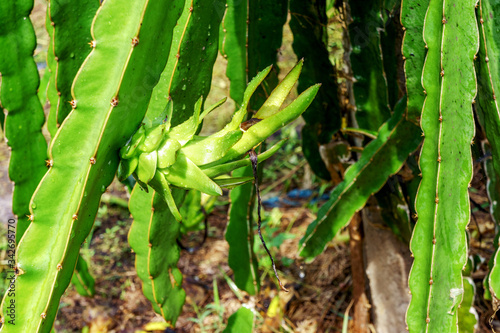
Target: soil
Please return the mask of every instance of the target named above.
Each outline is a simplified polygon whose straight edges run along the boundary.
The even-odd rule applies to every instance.
[[[228,244],[223,238],[227,219],[227,206],[219,206],[209,217],[209,236],[203,246],[193,253],[182,251],[179,266],[184,276],[183,286],[187,295],[182,314],[178,320],[175,332],[221,332],[229,316],[243,304],[255,307],[261,317],[257,322],[256,332],[267,332],[285,331],[294,332],[341,332],[344,312],[351,299],[351,284],[348,245],[342,242],[334,243],[311,264],[305,264],[293,256],[297,248],[299,237],[285,241],[278,252],[274,251],[275,260],[279,263],[283,255],[295,260],[289,267],[280,267],[280,275],[290,293],[278,291],[273,275],[259,271],[263,275],[261,293],[257,296],[250,296],[243,292],[240,300],[224,279],[223,272],[232,277],[227,261]],[[89,247],[93,254],[90,260],[91,273],[96,277],[96,294],[93,298],[81,297],[71,285],[62,299],[56,325],[57,332],[80,332],[85,325],[91,328],[91,332],[135,332],[144,328],[146,324],[163,320],[153,311],[149,302],[142,294],[141,283],[135,274],[134,259],[127,242],[127,230],[131,222],[127,211],[122,208],[110,206],[107,211],[107,215],[95,231]],[[294,221],[293,227],[287,232],[301,236],[313,217],[306,208],[282,208],[281,231],[285,231],[290,222]],[[217,281],[219,296],[223,309],[222,319],[214,312],[203,318],[202,325],[194,322],[214,299],[213,280]],[[278,293],[280,297],[280,315],[269,318],[267,311],[271,301]],[[114,185],[112,191],[116,192],[122,185]],[[124,221],[119,229],[114,228],[119,221]],[[113,228],[113,238],[108,236]]]

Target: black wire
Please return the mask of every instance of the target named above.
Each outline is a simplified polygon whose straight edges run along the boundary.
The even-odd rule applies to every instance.
[[[284,291],[289,292],[284,286],[279,278],[273,258],[263,238],[261,231],[261,207],[262,205],[260,193],[258,181],[257,169],[258,159],[256,152],[253,149],[248,152],[252,166],[253,173],[258,205],[258,233],[264,248],[266,251],[271,261],[274,273],[279,283],[280,288]]]

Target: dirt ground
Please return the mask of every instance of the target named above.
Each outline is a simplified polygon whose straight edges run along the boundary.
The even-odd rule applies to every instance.
[[[240,300],[226,282],[222,272],[232,277],[227,261],[228,244],[223,238],[227,219],[226,206],[217,208],[209,217],[209,237],[204,245],[192,254],[182,251],[179,267],[184,275],[183,286],[187,294],[186,303],[177,324],[176,332],[220,332],[225,326],[228,317],[243,304],[253,305],[262,317],[257,322],[256,332],[275,332],[279,331],[300,332],[340,332],[345,309],[350,301],[350,285],[348,246],[344,243],[334,243],[311,264],[305,264],[295,259],[291,266],[282,269],[282,278],[290,293],[279,291],[281,315],[269,318],[266,313],[272,299],[278,292],[273,276],[267,274],[263,281],[261,293],[253,298],[243,292]],[[123,208],[109,207],[106,219],[95,231],[90,247],[93,253],[91,260],[91,270],[96,279],[96,296],[92,298],[83,297],[77,294],[73,287],[69,288],[62,300],[56,326],[58,332],[79,332],[85,326],[100,328],[94,332],[134,332],[143,328],[146,323],[163,320],[153,312],[150,302],[142,295],[141,282],[136,276],[134,265],[134,256],[131,252],[126,239],[128,226],[132,222]],[[292,218],[295,222],[289,233],[301,235],[312,218],[305,208],[283,209],[282,230],[286,229]],[[296,251],[299,237],[285,241],[280,248],[280,253],[275,253],[275,259],[279,263],[282,255],[289,256]],[[200,316],[214,303],[213,280],[217,280],[222,311],[212,311],[208,316]],[[125,221],[124,226],[109,236],[110,231],[119,221]],[[201,324],[193,321],[201,319]]]

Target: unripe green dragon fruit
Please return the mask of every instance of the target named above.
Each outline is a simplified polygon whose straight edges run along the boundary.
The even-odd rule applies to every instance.
[[[222,187],[232,187],[252,181],[252,177],[234,178],[216,178],[251,162],[244,156],[282,127],[299,117],[308,107],[318,92],[320,85],[314,85],[305,91],[289,105],[280,111],[282,105],[299,77],[302,67],[302,59],[276,88],[253,118],[244,122],[249,101],[255,90],[270,72],[271,66],[259,73],[249,84],[246,90],[243,103],[230,122],[222,130],[209,136],[198,136],[196,133],[206,115],[226,101],[220,101],[202,112],[202,97],[196,102],[194,114],[186,121],[174,127],[170,125],[173,102],[168,103],[166,120],[161,124],[148,128],[143,124],[120,151],[121,161],[118,170],[118,178],[122,180],[132,175],[146,192],[149,185],[162,195],[175,217],[180,221],[181,217],[170,192],[170,186],[188,189],[194,189],[210,195],[222,195]],[[259,162],[268,157],[278,149],[274,147],[260,155]]]

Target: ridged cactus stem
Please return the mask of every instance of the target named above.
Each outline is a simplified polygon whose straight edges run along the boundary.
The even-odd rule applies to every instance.
[[[149,128],[162,124],[167,116],[168,127],[174,129],[181,123],[182,131],[177,130],[179,140],[185,141],[194,135],[199,124],[196,120],[200,118],[201,101],[199,97],[209,95],[212,72],[218,49],[219,27],[222,18],[221,14],[224,4],[224,0],[182,0],[184,8],[175,28],[169,58],[158,83],[154,89],[143,123]],[[133,189],[129,204],[134,221],[130,230],[128,240],[136,255],[135,266],[143,287],[143,293],[152,304],[154,310],[168,322],[174,326],[184,304],[185,293],[182,287],[182,275],[177,266],[180,250],[176,242],[179,232],[181,217],[177,208],[182,204],[185,192],[181,189],[170,188],[161,171],[156,171],[151,185],[163,191],[162,195],[149,186],[149,193],[144,192],[137,186]],[[163,161],[163,154],[169,155],[174,163],[180,143],[171,139],[158,153],[158,163],[163,168],[171,165]],[[138,138],[143,133],[138,132]]]
[[[43,109],[36,94],[39,86],[39,76],[33,56],[33,52],[36,46],[36,38],[29,15],[33,6],[33,0],[21,0],[19,1],[8,1],[0,3],[0,44],[2,48],[0,55],[0,71],[2,78],[1,83],[0,98],[3,109],[6,115],[3,129],[6,141],[11,150],[9,169],[9,176],[14,185],[12,210],[18,219],[16,231],[16,239],[19,240],[31,221],[29,206],[30,199],[40,180],[47,171],[45,163],[47,145],[41,130],[44,120]]]
[[[416,205],[418,220],[413,233],[410,248],[415,258],[409,278],[409,284],[412,296],[407,315],[407,322],[410,332],[457,332],[457,310],[462,300],[464,292],[462,277],[462,270],[466,264],[467,244],[465,229],[469,221],[470,213],[468,190],[472,177],[472,163],[470,146],[474,135],[474,122],[472,110],[472,104],[476,94],[476,82],[474,66],[474,57],[479,47],[478,29],[475,14],[475,0],[450,1],[446,0],[431,0],[426,15],[424,27],[424,39],[428,50],[423,71],[422,83],[427,94],[422,112],[421,125],[425,136],[420,158],[422,180],[417,194]]]
[[[78,70],[83,62],[90,52],[89,42],[91,42],[90,27],[96,12],[100,5],[100,0],[88,0],[78,1],[58,0],[60,1],[49,0],[47,4],[47,19],[46,26],[50,39],[47,60],[50,72],[50,77],[47,96],[51,105],[50,111],[47,123],[50,134],[54,137],[55,133],[71,110],[71,106],[69,102],[72,100],[71,91],[72,82]]]
[[[180,250],[176,242],[179,233],[180,225],[173,215],[162,197],[152,190],[148,194],[136,185],[131,195],[130,210],[134,218],[129,234],[129,242],[136,255],[135,264],[138,276],[143,282],[143,293],[151,302],[155,311],[175,327],[175,322],[181,311],[186,294],[182,288],[182,275],[176,265],[180,255]],[[185,191],[176,188],[173,192],[173,198],[176,204],[180,205],[184,197]]]
[[[175,126],[187,120],[192,115],[195,104],[201,96],[206,97],[210,90],[212,72],[218,49],[219,27],[222,17],[220,13],[223,9],[224,1],[220,0],[201,1],[197,0],[186,0],[184,10],[175,27],[169,59],[158,84],[154,89],[144,123],[149,126],[160,124],[166,117],[165,111],[169,102],[173,102],[172,116],[170,121],[171,125]]]
[[[401,23],[405,29],[402,48],[406,81],[407,98],[408,98],[407,118],[417,124],[421,113],[425,97],[421,80],[421,76],[425,58],[425,44],[423,38],[423,27],[426,11],[430,0],[402,0],[401,9]]]
[[[420,130],[416,125],[404,119],[404,112],[407,107],[405,101],[396,106],[394,116],[381,127],[377,138],[369,143],[364,149],[360,159],[345,171],[344,180],[333,189],[329,201],[320,208],[317,219],[308,226],[305,236],[300,241],[300,255],[309,260],[322,253],[330,240],[344,227],[348,225],[354,214],[364,206],[371,195],[379,191],[390,176],[398,172],[403,165],[409,154],[417,148],[421,140],[419,136]]]
[[[2,332],[51,332],[60,299],[71,279],[81,245],[92,227],[101,196],[113,179],[118,163],[118,150],[137,128],[145,113],[152,89],[165,65],[170,47],[173,28],[182,10],[183,2],[175,1],[146,1],[104,0],[93,22],[91,32],[93,49],[78,72],[72,87],[72,110],[53,139],[50,148],[50,167],[37,189],[30,205],[33,222],[21,240],[17,252],[17,263],[18,273],[15,283],[15,296],[10,289],[2,301],[2,314],[5,321]],[[8,322],[8,307],[14,301],[16,305],[15,322]]]

